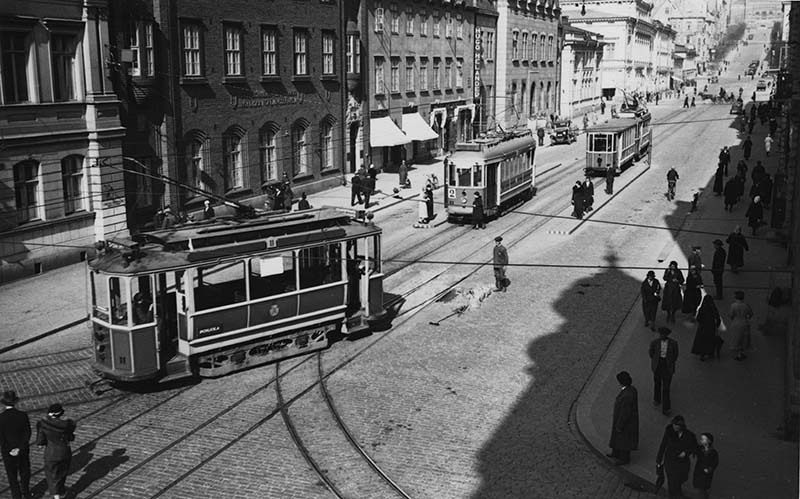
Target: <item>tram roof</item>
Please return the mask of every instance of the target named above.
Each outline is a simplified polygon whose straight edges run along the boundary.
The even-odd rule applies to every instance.
[[[452,157],[453,161],[463,160],[472,161],[485,161],[499,158],[511,155],[522,149],[530,148],[535,150],[536,144],[536,139],[531,133],[508,139],[497,138],[485,139],[477,139],[470,142],[456,144],[456,151]]]
[[[633,118],[614,118],[605,123],[599,124],[588,128],[586,133],[605,133],[622,131],[636,125],[640,120]]]
[[[160,230],[133,236],[129,239],[112,241],[108,244],[109,248],[88,264],[92,269],[109,273],[132,274],[192,267],[225,259],[233,259],[252,254],[259,254],[302,247],[325,241],[379,234],[382,229],[372,224],[353,220],[354,211],[338,208],[325,207],[240,221],[226,219],[180,225],[170,229]]]

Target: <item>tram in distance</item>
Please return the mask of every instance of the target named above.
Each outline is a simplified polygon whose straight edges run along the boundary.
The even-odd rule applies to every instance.
[[[535,172],[534,159],[537,139],[526,129],[520,131],[508,132],[502,136],[479,138],[469,142],[457,143],[454,152],[448,159],[444,174],[444,183],[446,190],[446,209],[449,222],[459,222],[472,217],[474,193],[480,193],[484,204],[484,214],[488,217],[496,217],[515,206],[531,198],[535,193]]]
[[[321,208],[312,210],[245,220],[219,220],[197,223],[136,235],[123,245],[107,244],[88,265],[89,303],[94,352],[94,367],[102,377],[121,382],[164,381],[195,375],[210,377],[328,347],[330,334],[364,332],[385,320],[380,253],[381,229],[370,222],[354,220],[348,210]]]
[[[586,162],[585,173],[589,175],[605,175],[607,167],[611,166],[617,175],[636,161],[646,152],[651,145],[652,138],[651,115],[645,107],[634,110],[622,110],[617,118],[613,118],[606,123],[587,128]]]

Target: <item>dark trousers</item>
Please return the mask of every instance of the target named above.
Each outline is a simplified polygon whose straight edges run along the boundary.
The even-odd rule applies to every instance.
[[[364,198],[364,208],[368,208],[370,203],[371,189],[367,188],[363,190]]]
[[[716,290],[716,297],[723,297],[723,271],[712,271],[713,280]]]
[[[660,360],[654,374],[654,402],[662,404],[662,411],[666,412],[671,409],[670,390],[672,375],[667,368],[665,360]]]
[[[613,194],[613,190],[614,178],[613,176],[609,176],[606,180],[606,193],[611,194]]]
[[[48,486],[49,492],[52,495],[64,495],[66,490],[65,486],[65,482],[69,472],[70,462],[70,457],[57,461],[44,461],[44,467],[45,475]]]
[[[538,144],[539,146],[543,146],[544,144],[544,137],[542,136],[543,137],[538,137]]]
[[[506,291],[506,280],[505,271],[504,267],[494,266],[494,273],[496,284],[496,289],[502,291]]]
[[[30,477],[31,473],[30,469],[29,452],[21,449],[19,455],[14,457],[3,451],[3,460],[8,479],[11,497],[15,499],[20,498],[29,494]]]
[[[362,199],[360,190],[360,186],[354,184],[351,190],[351,205],[355,205],[357,199],[358,204],[362,204]]]
[[[485,224],[483,215],[477,214],[473,214],[472,219],[473,227],[476,228],[485,228]]]
[[[624,464],[630,463],[630,450],[612,449],[612,457],[620,460]]]
[[[678,478],[667,474],[668,496],[670,498],[680,498],[684,497],[682,491],[682,484],[685,483]]]

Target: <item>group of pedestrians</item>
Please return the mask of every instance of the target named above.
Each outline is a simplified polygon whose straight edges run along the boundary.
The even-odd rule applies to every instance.
[[[355,173],[351,179],[351,206],[363,204],[366,209],[370,206],[370,196],[375,193],[376,182],[378,171],[371,163],[369,167],[366,171],[363,166]]]
[[[0,398],[0,403],[5,409],[0,415],[0,450],[7,475],[12,499],[30,498],[30,440],[32,434],[28,414],[16,408],[19,398],[15,391],[5,391]],[[65,482],[68,475],[72,455],[70,444],[74,439],[76,425],[72,420],[63,418],[64,410],[60,404],[52,404],[48,410],[48,414],[37,423],[35,445],[44,446],[44,471],[50,495],[55,499],[62,499],[66,492]]]
[[[585,213],[593,210],[594,196],[594,185],[590,177],[587,175],[584,181],[576,181],[572,188],[572,192],[571,203],[573,207],[573,216],[578,219],[582,219]]]

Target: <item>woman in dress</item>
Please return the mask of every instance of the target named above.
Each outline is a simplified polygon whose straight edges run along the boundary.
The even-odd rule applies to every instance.
[[[71,419],[61,420],[65,409],[59,404],[52,404],[49,409],[47,416],[38,422],[36,444],[45,447],[44,454],[44,469],[49,491],[54,499],[61,499],[65,494],[65,482],[69,472],[72,453],[69,442],[74,440],[75,423]]]
[[[691,351],[692,353],[700,356],[700,360],[703,361],[708,357],[712,357],[715,351],[716,338],[716,332],[721,322],[719,313],[713,298],[706,293],[696,315],[697,325],[696,333]]]
[[[692,320],[700,303],[701,295],[701,289],[703,286],[702,278],[697,267],[690,267],[686,280],[684,296],[681,312],[692,315]]]
[[[734,231],[728,237],[726,241],[729,245],[727,261],[733,272],[737,272],[743,265],[743,259],[744,251],[749,251],[749,247],[745,237],[741,231],[741,226],[737,225]]]
[[[714,193],[719,196],[723,193],[724,171],[724,163],[720,162],[716,171],[713,188]]]
[[[750,306],[744,302],[744,292],[740,291],[736,291],[734,295],[735,299],[730,308],[729,315],[731,322],[728,329],[732,339],[732,350],[737,352],[735,359],[740,361],[746,358],[745,350],[749,348],[751,343],[750,332],[750,320],[753,316],[753,312]]]
[[[701,491],[703,499],[709,499],[709,490],[711,486],[713,475],[719,463],[718,452],[713,447],[713,436],[709,433],[702,433],[699,440],[701,445],[696,453],[696,461],[693,476],[693,486]]]
[[[681,309],[683,300],[682,295],[682,287],[684,283],[684,277],[682,273],[679,269],[676,261],[671,261],[663,276],[664,285],[663,288],[663,294],[662,309],[667,313],[667,322],[675,323],[675,312]]]

